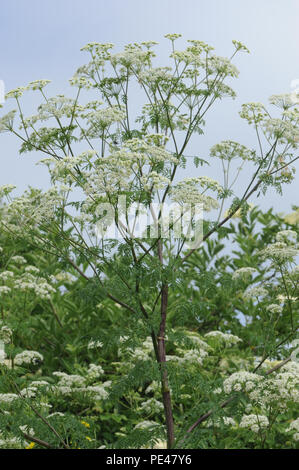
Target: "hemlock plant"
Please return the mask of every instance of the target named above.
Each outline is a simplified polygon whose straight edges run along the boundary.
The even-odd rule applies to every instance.
[[[273,187],[281,194],[283,184],[293,181],[299,140],[297,97],[278,94],[270,98],[271,111],[260,103],[243,104],[240,114],[253,128],[257,138],[256,149],[228,139],[213,146],[205,159],[187,152],[193,139],[199,146],[210,109],[218,100],[236,95],[228,83],[239,74],[232,60],[238,52],[249,52],[241,42],[233,41],[234,51],[230,58],[217,57],[210,46],[199,40],[188,41],[186,50],[176,50],[177,34],[170,34],[170,63],[165,67],[154,67],[154,41],[127,45],[121,53],[113,53],[113,44],[90,43],[81,49],[89,54],[89,62],[79,68],[69,83],[76,88],[75,98],[47,97],[48,80],[38,80],[5,95],[16,101],[16,108],[0,118],[0,131],[9,131],[21,141],[20,153],[37,151],[50,172],[51,186],[47,191],[30,188],[21,196],[12,198],[13,185],[1,186],[0,287],[2,322],[0,326],[1,356],[0,415],[2,447],[97,448],[138,447],[220,447],[229,448],[296,447],[298,440],[298,364],[294,344],[298,323],[297,210],[284,219],[270,211],[264,214],[250,204],[250,197]],[[40,93],[42,101],[35,115],[26,117],[21,98],[26,91]],[[204,174],[205,166],[218,161],[223,171],[222,184]],[[235,191],[235,184],[244,166],[249,176],[246,185]],[[231,239],[235,244],[229,255],[224,244]],[[111,225],[119,236],[111,236]]]

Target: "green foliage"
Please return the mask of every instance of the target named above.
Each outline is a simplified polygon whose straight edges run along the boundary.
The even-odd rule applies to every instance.
[[[1,263],[3,273],[11,256],[22,256],[39,270],[42,275],[56,276],[58,288],[51,298],[55,313],[47,299],[25,300],[21,290],[5,300],[2,310],[2,323],[13,330],[13,341],[5,346],[7,358],[1,368],[0,397],[1,405],[0,424],[3,430],[1,438],[11,447],[43,446],[25,437],[19,426],[34,430],[34,436],[53,447],[90,448],[105,446],[116,448],[159,446],[165,441],[165,424],[161,408],[159,367],[154,363],[154,352],[148,336],[152,326],[139,319],[132,324],[129,320],[132,314],[98,293],[96,276],[91,282],[77,275],[75,271],[61,273],[59,262],[50,263],[41,250],[18,240],[1,235]],[[274,240],[277,233],[288,227],[283,220],[269,211],[265,214],[255,208],[230,225],[190,256],[186,264],[178,274],[169,299],[169,308],[167,341],[168,369],[176,427],[176,447],[221,448],[297,447],[290,432],[286,434],[289,425],[296,417],[296,404],[291,402],[286,410],[277,412],[274,405],[271,428],[255,433],[237,425],[248,411],[251,401],[246,393],[236,392],[232,401],[223,410],[218,406],[226,397],[225,392],[215,393],[230,375],[241,370],[253,370],[264,353],[275,359],[282,359],[288,355],[289,341],[277,346],[289,334],[289,320],[286,306],[282,318],[275,326],[262,301],[258,304],[243,298],[242,294],[252,282],[249,278],[232,280],[232,274],[238,269],[249,266],[256,269],[261,283],[266,270],[260,258],[260,252]],[[96,384],[103,391],[103,384],[109,382],[106,398],[96,399],[97,395],[75,389],[69,394],[57,385],[57,379],[53,373],[58,370],[72,376],[88,377],[89,364],[99,364],[103,369],[103,376],[85,381],[85,388]],[[14,366],[11,360],[24,349],[38,351],[43,355],[43,363]],[[230,333],[243,340],[234,346],[211,336],[208,341],[204,335],[212,330]],[[186,428],[209,410],[213,411],[211,417],[186,438]],[[115,267],[128,278],[137,274],[128,270],[120,254],[115,254]],[[15,398],[11,405],[1,399],[6,394],[20,392],[23,398]],[[234,255],[229,257],[226,242],[229,236]],[[99,347],[88,348],[90,341],[99,342]],[[206,344],[207,357],[202,353],[202,342]],[[60,439],[49,429],[49,424],[54,427]],[[227,424],[227,416],[235,420],[233,425]],[[38,381],[49,385],[33,386]],[[145,429],[134,428],[142,422]],[[147,288],[146,295],[151,295],[151,289]],[[260,415],[259,407],[253,409]],[[145,266],[142,276],[148,272]],[[293,303],[294,313],[298,311]],[[40,417],[46,418],[47,425]]]

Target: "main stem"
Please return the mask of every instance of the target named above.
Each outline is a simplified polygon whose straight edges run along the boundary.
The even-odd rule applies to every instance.
[[[161,296],[161,319],[158,338],[158,347],[159,361],[161,373],[162,392],[162,396],[166,421],[167,435],[167,448],[169,449],[173,447],[174,441],[174,423],[172,411],[171,397],[170,392],[168,379],[168,375],[166,363],[165,333],[166,329],[166,321],[168,301],[168,287],[167,283],[162,285]]]

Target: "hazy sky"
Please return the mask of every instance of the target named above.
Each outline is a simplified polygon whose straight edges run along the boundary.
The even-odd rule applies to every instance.
[[[87,56],[79,50],[87,41],[112,42],[118,46],[131,42],[154,40],[161,43],[157,51],[166,59],[170,42],[163,38],[164,34],[176,32],[183,34],[182,49],[186,39],[197,39],[205,41],[214,46],[217,55],[230,56],[232,49],[231,39],[237,39],[246,44],[252,54],[240,54],[235,63],[241,72],[233,87],[239,96],[234,101],[226,99],[218,103],[207,119],[207,134],[199,138],[191,149],[204,158],[211,145],[225,139],[232,139],[248,145],[256,146],[253,131],[237,116],[241,103],[252,101],[267,102],[269,95],[291,91],[291,81],[299,78],[299,0],[291,0],[110,0],[11,0],[0,4],[0,79],[5,81],[6,91],[39,78],[47,78],[53,81],[48,89],[53,95],[57,93],[75,93],[67,88],[67,82],[77,68],[87,60]],[[45,170],[34,164],[38,157],[27,154],[23,156],[18,155],[19,142],[12,135],[0,134],[0,155],[1,163],[0,184],[14,183],[22,192],[28,184],[39,187],[46,186],[48,181]],[[298,188],[299,175],[296,181],[286,187],[282,198],[271,191],[261,203],[266,208],[273,206],[278,210],[290,211],[291,204],[299,205]],[[35,112],[27,100],[25,110],[29,115]],[[0,116],[6,110],[0,109]]]

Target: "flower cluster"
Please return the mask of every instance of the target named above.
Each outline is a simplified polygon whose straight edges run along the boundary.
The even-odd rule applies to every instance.
[[[293,433],[293,438],[295,441],[299,441],[299,418],[296,418],[298,419],[292,421],[290,424],[290,425],[286,431],[289,432]]]
[[[269,425],[269,421],[267,417],[267,416],[255,414],[248,414],[250,415],[245,415],[243,416],[239,425],[242,428],[248,428],[253,432],[257,433],[262,431],[263,429],[268,427]]]
[[[226,393],[230,393],[233,391],[239,391],[243,390],[250,391],[255,389],[257,383],[264,379],[263,377],[257,374],[245,371],[238,372],[234,372],[231,376],[224,380],[223,384],[223,388]]]
[[[224,333],[220,331],[212,331],[205,334],[206,339],[207,338],[215,338],[218,340],[219,340],[224,343],[228,346],[234,345],[242,341],[243,340],[235,335],[228,333]]]
[[[163,404],[154,398],[150,398],[142,403],[140,406],[141,410],[148,414],[153,414],[157,413],[159,414],[163,408]]]
[[[265,259],[271,259],[273,262],[281,264],[282,263],[293,261],[295,257],[299,254],[299,251],[296,245],[291,244],[280,241],[270,244],[261,252],[261,256]]]
[[[217,200],[211,196],[204,194],[207,189],[218,192],[218,194],[222,192],[222,186],[214,180],[208,178],[196,177],[191,178],[186,178],[172,187],[171,192],[171,197],[173,201],[184,204],[202,204],[204,211],[210,211],[219,207],[219,204]],[[202,190],[198,189],[201,187],[203,188]]]
[[[38,365],[44,360],[43,355],[36,351],[26,350],[25,350],[15,356],[14,361],[15,365],[20,365],[18,366],[31,364],[34,365]]]
[[[234,280],[239,279],[245,280],[250,279],[253,274],[257,272],[256,268],[248,267],[238,268],[233,274],[232,277]]]
[[[295,362],[291,361],[285,365],[276,373],[257,383],[255,388],[249,391],[249,397],[250,401],[259,405],[263,409],[270,410],[274,405],[276,409],[285,410],[290,402],[298,404],[299,400],[299,365]]]
[[[11,329],[7,326],[6,327],[5,325],[0,328],[0,342],[1,340],[4,344],[8,344],[11,342],[13,333]]]
[[[255,160],[256,156],[255,151],[249,149],[245,146],[234,141],[228,140],[229,141],[224,141],[213,146],[210,151],[210,156],[220,158],[221,160],[225,160],[230,161],[234,159],[239,158],[243,160],[249,160],[247,161]]]

